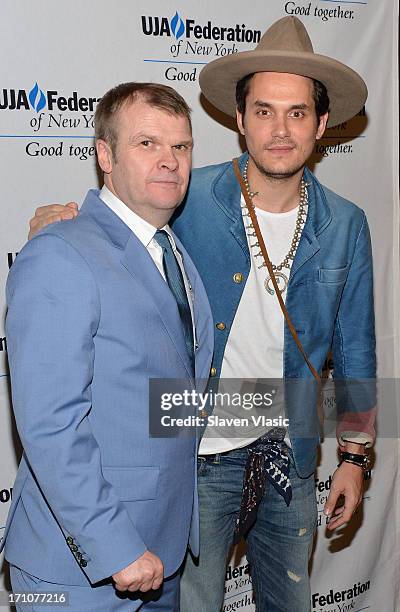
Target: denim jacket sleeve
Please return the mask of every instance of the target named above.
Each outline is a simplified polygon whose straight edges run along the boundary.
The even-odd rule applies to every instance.
[[[373,273],[371,243],[367,220],[363,212],[363,219],[356,242],[353,255],[335,323],[332,347],[335,368],[334,372],[338,413],[337,437],[340,444],[349,441],[371,446],[375,438],[376,394],[376,380],[375,331],[373,290]]]

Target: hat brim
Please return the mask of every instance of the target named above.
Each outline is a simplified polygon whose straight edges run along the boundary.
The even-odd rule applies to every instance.
[[[272,51],[254,50],[223,57],[209,63],[202,70],[199,77],[200,88],[207,99],[217,108],[230,116],[235,116],[236,112],[235,92],[237,82],[246,75],[257,72],[275,72],[295,74],[315,79],[323,83],[327,89],[330,102],[330,113],[327,127],[332,127],[348,120],[355,116],[364,106],[368,93],[366,85],[362,78],[353,70],[344,64],[329,57],[309,52],[287,51]]]

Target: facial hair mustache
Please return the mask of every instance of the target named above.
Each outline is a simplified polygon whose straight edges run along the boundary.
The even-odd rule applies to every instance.
[[[296,144],[292,141],[288,140],[274,140],[265,145],[264,146],[264,150],[268,150],[274,147],[286,147],[297,148]]]

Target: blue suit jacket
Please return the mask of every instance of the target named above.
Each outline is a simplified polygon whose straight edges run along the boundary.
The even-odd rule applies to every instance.
[[[18,473],[5,533],[6,557],[10,562],[43,579],[56,583],[82,585],[99,581],[122,569],[148,549],[162,558],[166,576],[171,575],[180,565],[186,551],[191,523],[191,548],[198,553],[198,539],[196,485],[196,439],[187,437],[165,439],[149,437],[149,378],[190,378],[190,368],[176,301],[144,246],[121,220],[100,200],[96,191],[89,191],[77,220],[49,226],[23,248],[11,270],[7,285],[8,316],[6,324],[14,410],[24,452]],[[194,293],[194,312],[198,346],[195,365],[196,379],[207,378],[213,347],[212,317],[203,285],[185,249],[177,240]]]

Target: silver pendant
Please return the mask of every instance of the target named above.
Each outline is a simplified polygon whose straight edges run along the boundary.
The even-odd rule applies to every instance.
[[[286,289],[288,284],[288,279],[286,275],[279,271],[275,271],[274,273],[278,287],[282,295]],[[275,291],[272,282],[271,275],[264,282],[264,286],[266,290],[270,295],[274,295]]]

